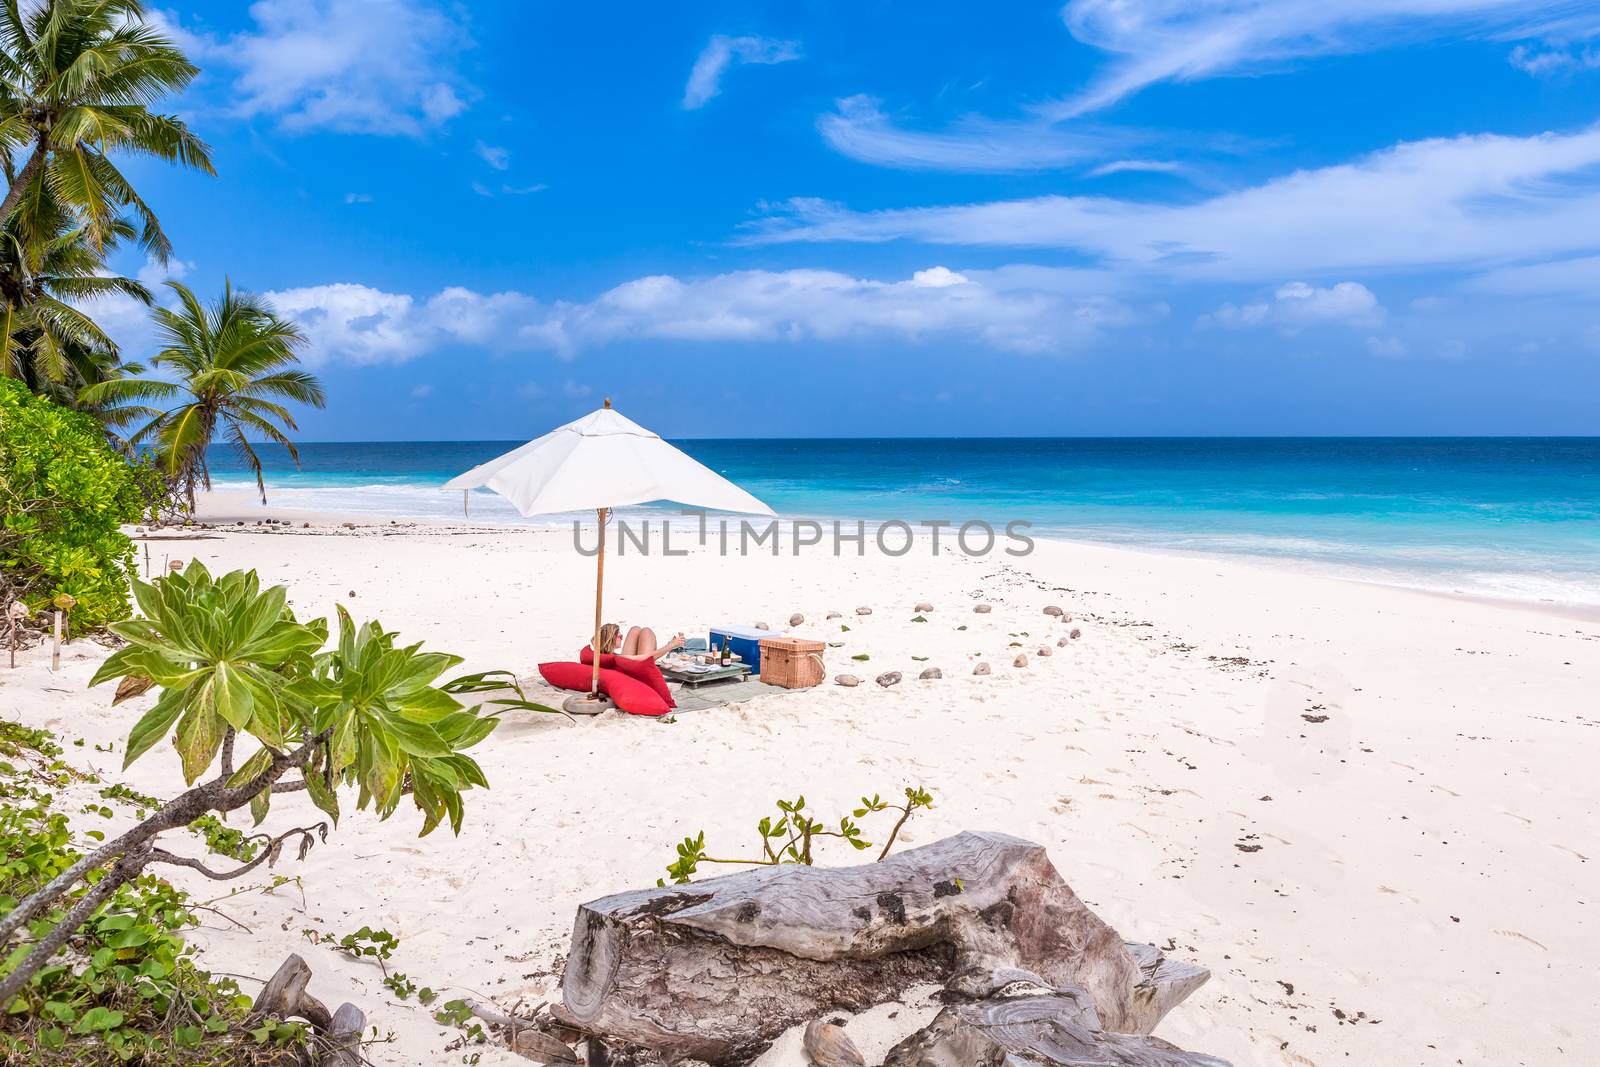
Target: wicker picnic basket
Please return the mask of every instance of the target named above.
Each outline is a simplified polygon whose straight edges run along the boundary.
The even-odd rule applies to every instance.
[[[823,642],[793,637],[773,637],[760,640],[760,680],[764,683],[790,689],[806,688],[820,684],[824,677]]]

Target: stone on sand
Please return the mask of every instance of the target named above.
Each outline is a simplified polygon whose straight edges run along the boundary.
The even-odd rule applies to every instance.
[[[899,683],[903,677],[900,671],[888,671],[877,676],[876,680],[877,684],[886,688]]]
[[[990,605],[982,603],[975,605],[973,609],[974,613],[985,614],[991,613],[992,609]]]
[[[795,627],[802,625],[805,619],[804,615],[798,612],[791,615],[788,621],[788,626]]]
[[[854,687],[859,685],[861,680],[856,676],[849,674],[841,674],[835,677],[835,684],[846,687]]]
[[[1019,653],[1015,658],[1013,662],[1013,666],[1019,668],[1024,668],[1028,666],[1028,657],[1023,653]]]
[[[1081,636],[1081,631],[1077,628],[1073,628],[1069,633],[1069,638],[1075,640],[1079,639]]]
[[[990,664],[986,662],[979,662],[974,666],[973,675],[980,676],[989,675],[991,672]]]
[[[1063,609],[1058,606],[1052,605],[1044,607],[1043,611],[1047,616],[1060,617],[1064,615]]]
[[[872,608],[865,606],[860,606],[855,609],[855,614],[859,616],[866,616],[872,614]]]
[[[918,612],[929,612],[934,610],[932,603],[925,601],[921,601],[916,604],[914,610]]]
[[[930,667],[923,670],[919,675],[919,680],[930,680],[942,678],[942,671],[937,667]]]

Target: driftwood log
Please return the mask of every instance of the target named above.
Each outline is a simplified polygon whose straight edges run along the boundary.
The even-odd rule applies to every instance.
[[[864,866],[828,869],[797,865],[760,868],[693,884],[628,892],[596,900],[579,908],[564,974],[560,1020],[595,1035],[656,1051],[667,1063],[690,1057],[718,1065],[746,1062],[786,1029],[836,1010],[857,1011],[893,999],[918,982],[944,983],[952,994],[983,998],[1019,981],[1051,989],[1082,989],[1107,1031],[1145,1030],[1203,979],[1203,970],[1163,970],[1159,953],[1144,967],[1117,933],[1080,901],[1051,864],[1043,846],[998,833],[968,832]]]
[[[884,1061],[884,1067],[1024,1067],[1029,1064],[1062,1067],[1229,1067],[1224,1060],[1185,1051],[1152,1036],[1104,1032],[1092,1001],[1081,990],[1065,989],[1019,996],[1003,997],[947,1006],[929,1025],[893,1047]]]
[[[358,1047],[366,1024],[364,1013],[352,1003],[344,1003],[332,1014],[321,1001],[307,992],[312,970],[299,954],[290,954],[257,996],[252,1006],[252,1015],[272,1016],[282,1019],[298,1018],[308,1021],[324,1040],[324,1053],[320,1062],[338,1067],[355,1067],[363,1061]]]

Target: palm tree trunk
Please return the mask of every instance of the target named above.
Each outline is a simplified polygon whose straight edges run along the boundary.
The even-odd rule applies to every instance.
[[[45,137],[42,133],[37,140],[31,155],[6,192],[3,202],[0,202],[0,226],[4,225],[12,216],[23,194],[43,165],[48,154],[49,148]]]

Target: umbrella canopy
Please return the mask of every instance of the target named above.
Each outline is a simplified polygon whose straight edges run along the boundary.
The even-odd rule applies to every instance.
[[[446,489],[490,488],[510,501],[523,516],[595,509],[599,520],[593,668],[588,711],[598,710],[605,530],[608,512],[615,507],[657,501],[668,501],[704,509],[774,515],[766,504],[611,408],[609,398],[601,408],[446,482]]]
[[[706,509],[772,515],[772,510],[763,502],[609,407],[609,399],[605,406],[450,480],[445,489],[488,487],[510,501],[523,516],[616,507],[654,501],[668,501]]]

